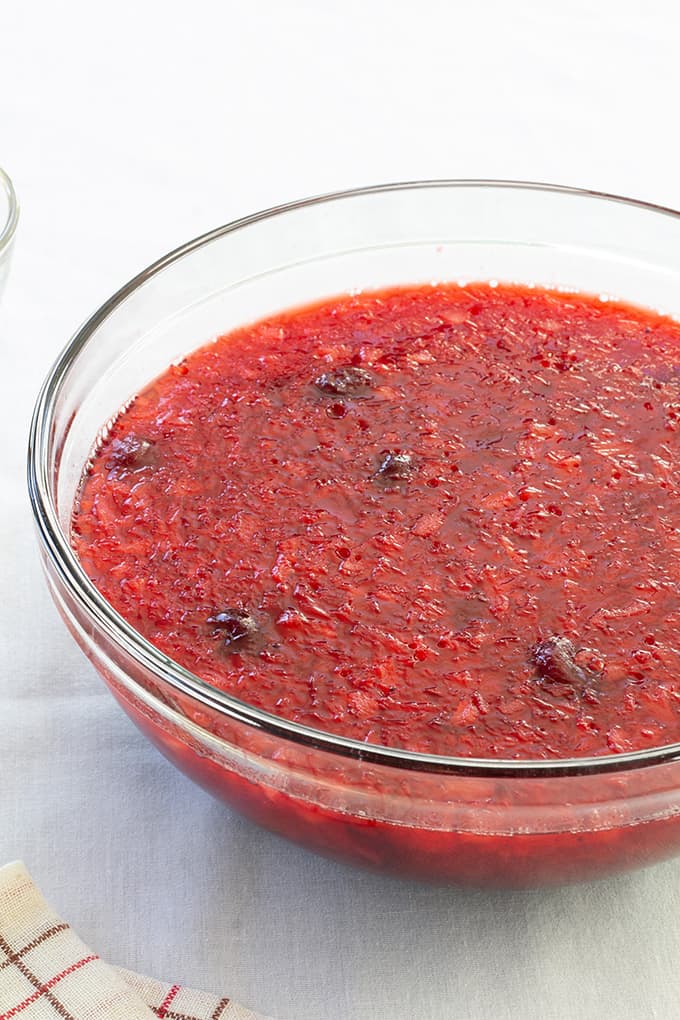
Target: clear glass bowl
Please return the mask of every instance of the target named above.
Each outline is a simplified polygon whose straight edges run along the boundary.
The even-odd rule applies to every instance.
[[[636,753],[558,761],[508,761],[430,756],[358,743],[279,719],[217,690],[160,653],[118,615],[86,577],[69,545],[70,517],[81,473],[97,435],[130,397],[175,360],[216,335],[283,308],[356,289],[435,280],[503,280],[578,289],[618,297],[680,316],[680,215],[669,210],[599,194],[547,186],[504,182],[452,181],[377,187],[294,203],[221,227],[166,256],[119,291],[78,331],[49,374],[38,399],[30,434],[29,487],[47,581],[64,621],[127,713],[170,760],[195,780],[260,823],[317,851],[392,873],[440,881],[526,886],[591,878],[661,859],[680,851],[680,744]]]
[[[8,175],[0,167],[0,297],[4,289],[9,271],[10,260],[19,213],[18,204],[12,183]]]

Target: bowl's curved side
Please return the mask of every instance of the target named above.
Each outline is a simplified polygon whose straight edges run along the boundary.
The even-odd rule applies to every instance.
[[[489,778],[407,771],[356,760],[347,761],[323,751],[284,741],[241,722],[207,717],[204,706],[183,697],[129,656],[122,655],[81,613],[43,557],[50,590],[65,623],[124,711],[168,760],[205,789],[262,826],[323,855],[397,876],[437,882],[502,887],[544,886],[593,879],[659,861],[680,852],[680,763],[661,764],[644,770],[576,776],[514,777]]]

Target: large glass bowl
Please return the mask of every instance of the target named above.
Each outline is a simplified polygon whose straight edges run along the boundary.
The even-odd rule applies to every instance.
[[[281,309],[348,291],[435,280],[502,280],[561,287],[617,297],[680,316],[680,214],[665,209],[590,192],[510,182],[451,181],[378,187],[318,198],[273,209],[222,227],[168,254],[121,289],[79,330],[53,367],[38,398],[30,435],[29,487],[48,585],[66,624],[126,712],[173,763],[205,787],[263,825],[320,852],[399,875],[465,883],[526,886],[591,878],[661,859],[680,851],[680,745],[597,758],[550,761],[483,760],[431,756],[358,743],[288,722],[222,693],[163,655],[122,619],[86,577],[69,545],[70,518],[80,476],[96,438],[119,408],[167,365],[218,334]]]

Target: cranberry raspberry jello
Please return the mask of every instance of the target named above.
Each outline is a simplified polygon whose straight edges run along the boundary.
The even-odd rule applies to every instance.
[[[141,391],[102,438],[85,473],[73,518],[72,540],[86,573],[123,617],[166,654],[221,690],[286,719],[364,742],[437,755],[498,759],[558,759],[626,752],[680,741],[680,530],[678,521],[680,418],[680,324],[624,304],[531,288],[480,284],[409,287],[340,298],[268,318],[199,349]]]
[[[326,196],[259,213],[189,242],[145,270],[96,311],[60,356],[38,396],[29,445],[29,487],[48,585],[71,632],[130,718],[183,772],[249,818],[310,849],[387,873],[447,882],[526,886],[595,878],[680,854],[680,521],[678,517],[680,415],[680,213],[592,192],[510,182],[454,181],[391,185]]]

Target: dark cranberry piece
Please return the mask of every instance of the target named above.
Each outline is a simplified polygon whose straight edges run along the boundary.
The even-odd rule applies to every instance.
[[[258,628],[257,622],[249,611],[241,608],[235,608],[222,611],[209,618],[207,622],[213,626],[213,636],[221,638],[227,647],[237,644],[242,645],[257,632]]]
[[[578,650],[567,637],[553,636],[537,644],[532,651],[532,657],[540,678],[561,683],[573,685],[589,685],[597,675],[581,665],[577,662]]]
[[[408,480],[413,475],[413,464],[411,456],[405,453],[386,451],[380,455],[381,460],[377,471],[375,477],[387,484],[396,483]]]
[[[361,396],[373,385],[374,381],[372,374],[364,369],[353,366],[335,368],[323,373],[314,380],[314,385],[323,393],[330,396],[349,397]]]
[[[132,434],[119,439],[114,439],[109,449],[105,466],[107,470],[118,472],[131,472],[152,466],[155,462],[152,443],[146,440],[139,439]]]
[[[328,405],[326,410],[329,417],[341,419],[345,417],[347,413],[347,406],[341,401],[335,401]]]

